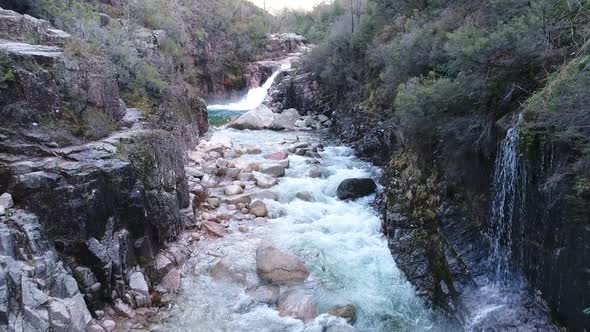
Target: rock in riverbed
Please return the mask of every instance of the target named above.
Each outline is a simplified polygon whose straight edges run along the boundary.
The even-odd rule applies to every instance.
[[[7,209],[12,208],[14,204],[13,201],[12,197],[9,193],[5,193],[1,195],[0,196],[0,207]]]
[[[205,221],[207,222],[203,223],[203,228],[211,235],[218,237],[223,237],[227,232],[224,227],[219,224],[209,221]]]
[[[228,123],[228,127],[240,130],[250,129],[253,130],[258,130],[262,129],[269,128],[273,122],[276,116],[267,106],[261,105],[261,106],[244,114],[229,124]]]
[[[276,152],[265,155],[264,157],[267,159],[274,160],[278,160],[276,161],[287,159],[289,155],[288,153],[283,151],[278,151],[280,152]]]
[[[261,168],[260,172],[271,176],[276,178],[277,177],[281,177],[285,176],[285,168],[287,168],[283,165],[277,164],[269,164],[267,165],[262,165]]]
[[[279,314],[281,316],[289,316],[307,322],[313,320],[317,316],[317,312],[314,306],[312,295],[307,294],[302,290],[294,290],[288,292],[281,297],[278,304]]]
[[[257,273],[261,280],[265,282],[280,285],[285,285],[301,283],[306,280],[309,275],[309,273],[301,260],[296,257],[283,252],[269,242],[263,241],[257,249],[256,253]]]
[[[353,306],[351,305],[345,305],[343,306],[338,306],[331,309],[328,312],[330,315],[343,318],[350,324],[354,323],[355,319],[356,319],[355,310]]]
[[[262,201],[258,200],[257,200],[250,204],[250,211],[254,216],[259,217],[266,217],[268,213],[267,207],[266,206]]]
[[[259,188],[266,189],[271,187],[277,184],[277,180],[274,178],[270,176],[263,174],[259,173],[255,173],[254,175],[254,179],[256,184]]]
[[[377,188],[376,183],[372,179],[368,178],[355,178],[351,179],[347,179],[342,182],[337,189],[337,197],[342,200],[351,199],[355,199],[370,195],[375,192]]]

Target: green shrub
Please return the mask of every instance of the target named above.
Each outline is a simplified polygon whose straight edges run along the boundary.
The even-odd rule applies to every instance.
[[[0,88],[7,88],[8,84],[13,82],[17,79],[14,71],[14,64],[10,57],[4,53],[0,51]]]
[[[105,113],[97,111],[87,111],[83,113],[84,129],[84,138],[90,140],[97,140],[103,138],[107,136],[118,129],[118,124],[112,117]]]

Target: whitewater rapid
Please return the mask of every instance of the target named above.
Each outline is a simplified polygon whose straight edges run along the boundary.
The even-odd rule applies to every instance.
[[[430,312],[416,295],[414,289],[397,267],[388,249],[386,240],[380,231],[380,220],[370,203],[375,197],[368,197],[355,201],[341,201],[336,198],[336,188],[342,180],[354,177],[379,177],[379,169],[357,159],[350,148],[336,145],[327,147],[320,154],[320,167],[322,174],[320,178],[310,178],[306,174],[317,165],[310,164],[310,158],[294,155],[289,155],[290,165],[286,175],[272,191],[278,195],[278,201],[264,199],[270,211],[269,221],[261,226],[251,222],[247,233],[235,231],[222,238],[208,238],[200,242],[186,266],[180,294],[164,318],[163,330],[182,331],[348,331],[424,331],[433,329]],[[301,291],[312,295],[319,317],[308,323],[288,317],[280,317],[277,310],[253,300],[250,290],[259,283],[256,271],[256,249],[261,240],[270,240],[283,250],[300,258],[311,273],[311,277],[301,287]],[[265,153],[276,152],[284,140],[317,142],[321,139],[317,134],[296,132],[243,131],[224,129],[222,133],[230,137],[234,144],[259,147],[263,153],[248,156],[248,160],[261,162]],[[239,282],[220,281],[211,277],[210,270],[221,259],[229,261],[240,278]],[[334,306],[350,304],[356,308],[356,321],[353,328],[345,323],[343,319],[324,314]],[[299,192],[308,192],[313,198],[312,202],[296,198]],[[230,221],[230,229],[237,227],[237,222]]]

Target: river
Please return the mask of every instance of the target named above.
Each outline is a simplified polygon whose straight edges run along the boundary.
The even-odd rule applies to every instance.
[[[319,156],[309,157],[290,154],[287,172],[270,191],[277,195],[274,199],[263,199],[270,213],[265,221],[232,219],[228,221],[229,234],[221,238],[205,237],[194,247],[190,258],[184,269],[181,291],[169,309],[163,312],[161,330],[178,331],[420,331],[435,330],[431,312],[416,294],[415,290],[396,266],[381,230],[380,219],[371,204],[374,200],[374,195],[351,201],[341,201],[336,196],[336,189],[343,180],[350,178],[379,178],[381,170],[356,158],[352,149],[327,138],[324,133],[316,131],[303,132],[299,131],[277,132],[265,130],[253,131],[241,131],[221,127],[213,129],[215,135],[230,139],[234,147],[260,149],[257,154],[245,154],[239,158],[250,162],[265,162],[263,155],[283,150],[290,144],[302,142],[320,147]],[[256,268],[256,249],[263,240],[272,242],[283,251],[301,259],[311,275],[302,285],[280,287],[281,296],[294,292],[312,300],[317,317],[306,322],[284,315],[274,306],[256,301],[256,290],[260,283]],[[229,105],[216,105],[209,107],[212,117],[218,112],[244,111],[262,104],[261,91],[265,95],[278,72],[263,86],[240,102]],[[332,307],[352,305],[355,312],[354,328],[343,319],[326,314]],[[220,279],[217,267],[221,261],[227,268]],[[315,170],[321,174],[310,175]]]

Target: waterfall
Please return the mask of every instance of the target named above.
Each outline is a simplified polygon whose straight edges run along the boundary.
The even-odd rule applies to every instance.
[[[211,111],[217,111],[221,110],[226,111],[247,111],[255,109],[263,103],[268,93],[268,91],[271,87],[279,73],[292,67],[289,61],[284,63],[282,63],[280,69],[274,72],[266,81],[262,86],[255,88],[249,90],[246,96],[245,96],[239,101],[234,103],[226,104],[210,105],[206,108]]]
[[[519,126],[522,120],[522,113],[513,127],[509,129],[506,136],[500,145],[495,165],[495,171],[492,184],[493,199],[491,209],[491,221],[488,235],[490,240],[491,248],[490,265],[495,271],[495,277],[497,282],[508,282],[512,274],[513,270],[511,262],[514,257],[513,248],[513,240],[518,236],[522,236],[522,223],[526,216],[525,206],[526,196],[527,173],[523,162],[519,156]]]

